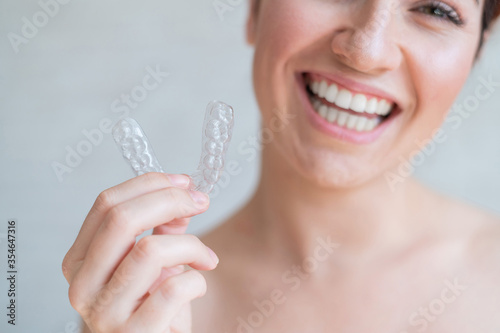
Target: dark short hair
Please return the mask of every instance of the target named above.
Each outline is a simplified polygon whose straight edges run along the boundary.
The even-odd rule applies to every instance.
[[[482,22],[480,39],[478,49],[478,53],[483,45],[485,32],[491,29],[491,26],[494,20],[500,16],[500,0],[485,0],[484,8],[482,18]]]

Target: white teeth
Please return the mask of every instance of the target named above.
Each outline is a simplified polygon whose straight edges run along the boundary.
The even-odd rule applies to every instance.
[[[354,128],[356,125],[359,117],[354,115],[349,115],[348,118],[347,122],[347,126],[345,126],[349,129],[354,129]]]
[[[375,114],[375,113],[377,109],[377,99],[375,98],[371,98],[367,103],[365,111],[370,114]]]
[[[314,109],[317,110],[318,110],[321,105],[321,101],[318,99],[314,99],[313,104]]]
[[[358,117],[359,119],[357,121],[356,125],[356,129],[359,133],[360,132],[364,131],[369,120],[368,118],[364,117]]]
[[[313,93],[321,98],[325,98],[329,102],[335,104],[339,107],[345,109],[350,109],[360,113],[377,114],[383,116],[388,115],[392,109],[394,104],[384,99],[377,100],[374,96],[370,98],[363,94],[358,93],[354,94],[345,89],[341,89],[335,84],[329,84],[324,80],[320,82],[316,81],[309,84],[310,88]]]
[[[328,113],[326,119],[328,122],[333,123],[337,118],[339,113],[340,112],[333,108],[329,108],[328,111]]]
[[[378,104],[376,113],[380,115],[384,116],[388,114],[392,107],[392,105],[385,100],[381,99]]]
[[[345,126],[347,122],[349,115],[349,114],[345,112],[339,111],[339,114],[337,120],[337,124],[340,126]]]
[[[380,122],[380,119],[378,118],[371,118],[367,123],[365,127],[365,131],[370,131],[374,129]]]
[[[364,111],[366,108],[367,103],[367,99],[365,95],[360,94],[356,94],[353,98],[353,99],[350,106],[351,109],[357,112],[364,112]]]
[[[361,115],[354,115],[337,109],[333,107],[329,107],[321,102],[318,98],[313,98],[312,103],[314,108],[321,117],[330,123],[335,123],[340,126],[343,127],[360,132],[366,132],[371,131],[380,123],[381,119],[380,117],[372,118],[367,118]]]
[[[313,85],[310,85],[311,89],[314,94],[318,94],[319,90],[319,82],[316,81],[311,84]]]
[[[325,97],[326,92],[328,88],[328,85],[326,81],[322,81],[319,86],[318,96],[322,98]]]
[[[319,108],[318,113],[322,116],[320,117],[326,118],[328,113],[328,107],[325,105],[321,105]]]
[[[338,90],[337,85],[333,84],[328,87],[328,88],[325,95],[325,99],[331,103],[334,103],[336,99],[338,92]]]
[[[352,94],[348,91],[344,89],[343,89],[339,91],[334,103],[338,106],[345,109],[349,109],[352,99]]]

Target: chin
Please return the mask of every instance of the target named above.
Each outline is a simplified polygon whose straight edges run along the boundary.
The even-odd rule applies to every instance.
[[[349,162],[333,161],[330,163],[325,163],[325,160],[316,160],[318,161],[309,162],[308,165],[301,165],[299,169],[303,177],[307,177],[310,181],[319,187],[331,189],[345,189],[359,187],[373,180],[379,176],[379,173],[371,166],[356,166]]]
[[[307,142],[299,139],[294,140],[289,138],[282,137],[277,139],[264,153],[273,165],[277,166],[283,170],[287,170],[285,173],[287,177],[295,178],[298,177],[307,183],[325,189],[345,189],[358,187],[380,178],[380,175],[385,171],[385,166],[380,165],[380,167],[373,163],[373,158],[336,151],[330,147],[318,147],[315,143],[307,144]]]

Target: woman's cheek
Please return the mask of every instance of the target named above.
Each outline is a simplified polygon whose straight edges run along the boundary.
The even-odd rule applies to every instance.
[[[471,62],[470,60],[473,56],[470,49],[470,43],[461,47],[439,48],[435,48],[436,52],[433,52],[431,56],[422,56],[414,72],[414,85],[417,89],[417,98],[419,101],[418,105],[420,110],[416,110],[416,118],[428,125],[419,124],[429,135],[441,126],[449,110],[455,101],[469,75],[471,68]],[[470,56],[464,55],[464,53],[470,53]]]
[[[256,44],[254,66],[255,88],[264,118],[271,116],[270,111],[279,112],[287,112],[290,96],[290,92],[294,90],[295,81],[294,70],[295,61],[313,42],[314,33],[306,23],[312,21],[303,5],[299,5],[292,0],[288,3],[278,0],[276,1],[269,1],[261,13],[265,17],[261,17],[259,31],[259,38]]]
[[[263,22],[269,23],[266,25],[262,25],[258,32],[264,36],[260,37],[256,46],[254,57],[254,87],[257,97],[258,102],[264,117],[274,109],[283,110],[288,102],[287,92],[293,79],[292,73],[287,73],[287,62],[291,54],[291,50],[293,40],[289,34],[293,32],[281,26],[281,21],[269,22],[266,18]]]

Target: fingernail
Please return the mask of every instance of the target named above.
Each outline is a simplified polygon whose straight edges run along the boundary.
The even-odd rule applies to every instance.
[[[171,174],[173,175],[168,175],[168,177],[172,185],[182,187],[186,187],[188,186],[190,182],[190,178],[188,176],[184,175],[176,174]]]
[[[196,191],[189,191],[191,196],[196,203],[201,206],[203,206],[208,203],[209,200],[208,195],[202,192]]]
[[[214,251],[207,246],[205,247],[207,248],[209,252],[211,257],[216,264],[220,263],[219,262],[219,259],[217,255],[216,255]]]

